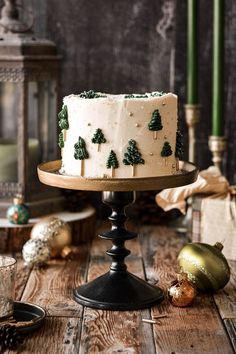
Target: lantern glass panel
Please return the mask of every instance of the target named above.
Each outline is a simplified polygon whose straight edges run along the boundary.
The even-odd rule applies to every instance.
[[[57,125],[56,120],[57,102],[56,81],[52,80],[44,81],[32,81],[28,82],[28,106],[26,111],[28,118],[28,127],[29,164],[28,173],[29,181],[38,181],[36,167],[40,162],[55,159],[57,150],[56,140],[57,141],[56,135]],[[22,86],[16,82],[0,82],[0,182],[18,182],[18,166],[21,162],[18,160],[17,151],[17,133],[20,109],[19,108],[22,92]]]
[[[0,82],[0,182],[17,182],[17,132],[18,112],[18,108],[21,92],[21,88],[18,83],[6,82]]]
[[[30,168],[36,175],[36,170],[37,164],[43,161],[47,161],[55,158],[56,144],[56,135],[55,137],[56,127],[55,122],[57,98],[56,89],[56,82],[47,80],[45,81],[30,81],[28,84],[28,126],[29,148],[29,162]]]
[[[57,127],[56,123],[57,99],[56,85],[56,81],[46,80],[48,81],[29,82],[29,87],[28,108],[28,112],[29,122],[28,127],[29,137],[35,139],[39,142],[40,154],[40,162],[55,159],[56,149],[56,131]]]
[[[20,96],[21,88],[19,84],[10,82],[0,82],[0,139],[15,139],[17,135],[17,127],[18,107]]]

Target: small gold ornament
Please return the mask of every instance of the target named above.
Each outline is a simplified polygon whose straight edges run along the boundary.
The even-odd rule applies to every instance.
[[[48,243],[51,251],[51,257],[56,257],[63,254],[63,250],[66,246],[70,246],[72,242],[72,238],[70,226],[65,222],[56,217],[50,216],[52,217],[46,217],[42,218],[39,222],[34,225],[31,231],[31,236],[30,234],[31,239],[38,239]]]
[[[172,282],[168,290],[168,295],[169,299],[172,304],[173,305],[179,307],[186,307],[191,305],[196,296],[196,291],[194,285],[190,282],[188,278],[188,274],[183,272],[179,272],[181,273],[177,273],[177,279]]]
[[[226,259],[221,252],[223,248],[222,244],[217,242],[214,246],[208,244],[202,243],[190,243],[184,246],[180,252],[178,256],[178,262],[183,271],[187,273],[190,279],[196,286],[199,290],[207,292],[213,292],[223,288],[228,282],[230,278],[230,269]]]

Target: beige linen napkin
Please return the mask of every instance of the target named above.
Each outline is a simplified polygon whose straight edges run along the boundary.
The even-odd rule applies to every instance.
[[[175,188],[167,189],[162,191],[156,195],[156,202],[160,207],[166,211],[176,208],[180,210],[184,215],[186,212],[186,199],[191,196],[195,194],[210,194],[227,193],[229,189],[229,184],[225,177],[221,175],[219,169],[214,166],[210,166],[209,168],[200,172],[198,176],[197,181],[189,185]]]

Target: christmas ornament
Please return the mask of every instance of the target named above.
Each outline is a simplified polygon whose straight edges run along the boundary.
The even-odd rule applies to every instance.
[[[17,350],[21,344],[23,344],[24,339],[22,334],[20,334],[15,326],[9,325],[2,325],[4,326],[0,326],[0,353],[2,353],[6,350],[8,349],[11,350]]]
[[[30,239],[24,244],[22,252],[23,258],[27,266],[31,266],[35,265],[37,266],[41,266],[47,263],[47,262],[50,258],[50,248],[48,244],[39,239]]]
[[[168,290],[168,296],[172,305],[179,307],[186,307],[191,305],[196,296],[196,291],[194,285],[189,281],[187,273],[181,272],[182,273],[177,273],[177,279],[172,282]]]
[[[13,199],[13,205],[10,206],[7,210],[7,219],[13,224],[27,224],[29,219],[29,211],[26,205],[24,204],[23,203],[23,198],[20,196],[18,196]]]
[[[220,243],[217,243],[213,246],[208,244],[202,243],[189,243],[183,247],[178,256],[178,261],[180,266],[184,272],[188,273],[189,279],[195,284],[198,289],[202,291],[211,292],[216,291],[222,288],[226,285],[230,278],[230,269],[226,259],[221,252],[224,246]]]
[[[50,253],[51,257],[55,257],[60,255],[65,247],[71,245],[72,241],[71,229],[67,223],[63,221],[56,217],[50,216],[52,217],[46,217],[41,219],[38,223],[34,225],[31,231],[31,236],[30,236],[32,240],[40,240],[49,244],[50,249]]]

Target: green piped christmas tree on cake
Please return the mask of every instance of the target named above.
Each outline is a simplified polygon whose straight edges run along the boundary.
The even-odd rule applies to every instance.
[[[86,148],[86,144],[83,138],[79,136],[78,141],[74,146],[74,158],[77,160],[81,160],[81,164],[80,175],[83,176],[84,176],[84,160],[89,158],[89,156],[88,152]]]
[[[132,167],[132,177],[135,176],[135,165],[140,164],[144,164],[145,162],[143,158],[142,159],[141,154],[138,149],[136,141],[132,139],[131,138],[128,142],[129,146],[127,148],[127,152],[125,152],[123,161],[124,165],[131,165]]]
[[[61,149],[65,148],[64,147],[64,144],[66,140],[66,132],[69,128],[68,115],[67,106],[65,105],[63,105],[62,109],[58,114],[58,124],[61,130],[60,134],[59,135],[59,139],[58,144]]]
[[[157,109],[153,112],[151,120],[148,125],[149,130],[153,131],[154,133],[153,138],[156,139],[157,139],[157,131],[161,130],[163,129],[161,117],[160,113],[158,109]]]
[[[114,170],[118,168],[119,166],[119,165],[116,154],[115,153],[113,150],[111,150],[109,156],[107,160],[106,166],[109,170],[110,168],[112,172],[111,175],[111,177],[114,177]]]
[[[169,142],[166,141],[163,146],[161,153],[161,156],[164,158],[165,162],[165,166],[167,163],[167,158],[173,154],[171,147]]]
[[[99,127],[95,132],[93,137],[92,139],[92,143],[97,144],[97,151],[100,151],[100,145],[107,142],[106,141],[106,140],[102,131]]]

